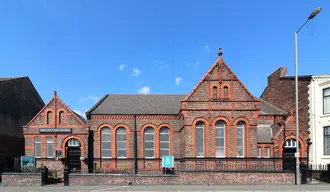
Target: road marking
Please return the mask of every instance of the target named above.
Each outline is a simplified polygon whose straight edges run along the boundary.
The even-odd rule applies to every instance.
[[[90,191],[91,192],[98,192],[110,190],[118,189],[122,188],[126,188],[129,186],[122,186],[118,187],[114,187],[110,188],[101,189]]]

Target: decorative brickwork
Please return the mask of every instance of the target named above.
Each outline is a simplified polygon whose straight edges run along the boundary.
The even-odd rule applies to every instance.
[[[41,184],[41,173],[2,173],[2,182],[4,185],[11,186],[40,186]]]
[[[70,174],[70,185],[126,185],[130,183],[134,184],[196,184],[205,185],[210,184],[214,185],[219,184],[265,184],[263,185],[272,184],[295,184],[295,173],[263,173],[241,172],[181,172],[176,175],[163,176],[157,175],[120,175],[98,174]]]

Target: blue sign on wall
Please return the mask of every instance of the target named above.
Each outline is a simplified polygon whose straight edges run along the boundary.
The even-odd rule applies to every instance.
[[[162,167],[173,168],[174,166],[174,157],[172,156],[163,156],[162,159]]]

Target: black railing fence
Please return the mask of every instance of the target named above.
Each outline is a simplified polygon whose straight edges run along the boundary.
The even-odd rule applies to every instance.
[[[323,182],[330,183],[330,164],[309,164],[308,171],[308,178],[310,182],[314,179]]]
[[[296,159],[280,158],[214,158],[211,157],[207,158],[175,158],[174,165],[174,172],[183,171],[252,171],[291,171],[295,170],[296,164]],[[98,173],[127,174],[131,174],[135,173],[135,163],[134,159],[98,159],[94,161],[94,167],[91,169],[85,168],[87,169],[78,170],[78,172],[89,173]],[[163,174],[164,171],[172,173],[173,171],[172,169],[168,169],[164,170],[162,166],[162,158],[154,159],[149,159],[139,158],[137,161],[138,174]],[[300,158],[300,162],[307,162],[307,158]]]

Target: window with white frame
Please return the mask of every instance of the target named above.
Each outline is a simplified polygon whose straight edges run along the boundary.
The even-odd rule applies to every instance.
[[[328,127],[324,127],[324,155],[330,155],[330,126]]]
[[[269,147],[265,147],[264,150],[264,156],[265,158],[269,158],[270,156],[270,148]]]
[[[149,127],[145,129],[144,134],[144,154],[145,158],[154,158],[155,156],[155,150],[154,152],[155,146],[155,142],[154,144],[155,137],[154,133],[155,133],[153,128],[151,127]]]
[[[165,127],[162,127],[160,130],[160,142],[159,140],[160,144],[160,157],[166,156],[170,155],[170,132],[169,128]]]
[[[261,158],[261,155],[262,149],[263,148],[259,147],[257,149],[257,157],[260,158]]]
[[[103,129],[102,127],[101,134],[101,157],[104,158],[110,158],[112,157],[111,144],[111,131],[109,127],[104,127]]]
[[[323,89],[323,107],[324,105],[323,110],[324,114],[329,114],[330,112],[330,88],[325,88],[327,89]]]
[[[80,142],[76,139],[70,139],[68,142],[68,147],[80,147]]]
[[[204,123],[200,121],[196,123],[196,157],[204,157]]]
[[[46,140],[46,152],[47,158],[53,158],[53,139],[49,137],[47,137]]]
[[[34,156],[37,158],[41,158],[41,142],[40,138],[36,137],[34,140]]]
[[[116,142],[117,158],[125,158],[127,157],[126,146],[127,145],[126,140],[126,129],[122,127],[120,128],[118,128],[116,132]]]
[[[217,121],[215,126],[216,130],[216,157],[225,157],[225,128],[226,126],[224,121]]]
[[[296,140],[294,139],[289,139],[285,142],[284,147],[285,148],[296,148]]]
[[[239,157],[244,157],[244,137],[245,133],[244,131],[245,127],[245,123],[243,122],[238,122],[236,128],[236,156]]]

